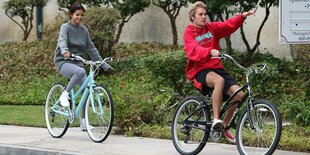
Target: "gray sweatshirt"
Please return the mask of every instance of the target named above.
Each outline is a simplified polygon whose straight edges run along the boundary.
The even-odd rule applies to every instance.
[[[64,59],[63,55],[65,51],[69,51],[72,54],[82,56],[86,53],[90,56],[91,60],[95,61],[99,61],[102,60],[102,59],[97,49],[94,45],[90,38],[89,32],[85,26],[81,24],[77,25],[72,24],[69,20],[68,22],[61,25],[58,41],[54,56],[54,62],[56,66],[57,70],[59,70],[64,63],[71,63],[83,67],[83,63],[80,61],[73,60],[69,59]],[[106,63],[101,66],[104,70],[111,68],[111,66]]]

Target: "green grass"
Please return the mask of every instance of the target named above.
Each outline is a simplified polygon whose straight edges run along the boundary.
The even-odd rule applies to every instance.
[[[44,106],[15,106],[5,105],[1,105],[0,108],[0,124],[7,125],[30,126],[33,127],[45,127],[44,110]]]
[[[34,127],[46,127],[45,121],[44,106],[33,106],[29,105],[25,106],[7,105],[0,105],[0,124],[5,125],[27,126]],[[77,119],[71,126],[77,126],[79,125],[79,121]]]

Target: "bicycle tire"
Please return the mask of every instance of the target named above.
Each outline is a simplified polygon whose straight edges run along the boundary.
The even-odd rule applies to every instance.
[[[64,85],[59,83],[55,83],[50,89],[46,98],[45,109],[45,116],[46,126],[51,136],[55,138],[59,138],[63,136],[66,132],[69,126],[69,124],[68,117],[64,115],[57,113],[51,108],[54,107],[54,109],[65,112],[68,111],[63,107],[61,106],[59,102],[59,98],[61,94],[65,89],[65,87]],[[54,104],[56,103],[57,105]]]
[[[254,113],[251,117],[254,123],[254,127],[256,131],[252,130],[248,122],[247,110],[242,114],[238,122],[236,136],[236,143],[239,153],[243,155],[246,154],[266,154],[268,155],[273,153],[276,149],[279,143],[281,137],[282,125],[281,116],[278,110],[270,101],[266,100],[260,100],[253,102],[254,109],[253,114],[256,110],[258,118],[257,116],[256,118]]]
[[[174,146],[179,153],[183,155],[192,155],[197,154],[203,149],[206,144],[208,139],[209,134],[210,133],[203,130],[192,128],[189,126],[184,127],[184,119],[188,117],[191,112],[192,114],[195,109],[196,109],[202,104],[202,100],[201,100],[197,97],[188,97],[184,99],[183,99],[177,108],[173,118],[172,127],[171,129],[172,139]],[[191,117],[189,117],[193,120],[205,121],[205,123],[208,119],[209,115],[206,109],[202,109],[197,112]],[[206,126],[201,127],[206,129]]]
[[[95,142],[99,143],[104,141],[109,135],[111,131],[113,125],[114,117],[114,106],[112,97],[109,91],[105,86],[101,85],[98,85],[93,88],[94,99],[92,103],[90,94],[89,96],[86,103],[85,114],[86,126],[89,137]]]

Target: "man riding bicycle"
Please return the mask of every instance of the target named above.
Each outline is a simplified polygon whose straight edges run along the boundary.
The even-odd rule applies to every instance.
[[[220,48],[219,41],[222,38],[230,35],[238,29],[242,24],[247,16],[253,15],[255,11],[248,11],[229,19],[224,22],[206,22],[207,6],[202,2],[195,2],[189,12],[189,17],[191,24],[186,27],[183,38],[184,40],[184,50],[188,59],[185,72],[188,79],[194,81],[194,86],[200,90],[204,94],[209,91],[213,90],[212,99],[212,105],[214,117],[212,127],[213,130],[221,130],[225,129],[224,132],[225,137],[231,142],[235,143],[235,139],[228,128],[226,128],[235,110],[237,105],[231,107],[228,111],[223,121],[219,117],[220,108],[223,100],[223,95],[227,95],[229,96],[235,92],[239,87],[239,86],[235,79],[231,77],[229,73],[224,68],[220,59],[212,59],[212,57],[218,57]],[[243,96],[242,91],[233,98],[233,101],[240,101]]]

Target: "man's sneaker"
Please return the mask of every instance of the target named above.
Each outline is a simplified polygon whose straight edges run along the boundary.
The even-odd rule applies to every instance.
[[[224,127],[223,124],[222,120],[216,119],[213,120],[212,129],[214,131],[222,131]]]
[[[236,141],[234,135],[231,133],[229,129],[225,131],[224,130],[224,135],[228,141],[232,143],[236,143]]]
[[[69,93],[66,91],[64,91],[61,95],[59,99],[60,100],[60,104],[64,107],[68,107],[69,105]]]
[[[86,132],[87,131],[86,122],[84,118],[82,120],[81,118],[80,125],[81,131]],[[89,125],[90,126],[90,130],[93,130],[95,128],[93,126]]]

